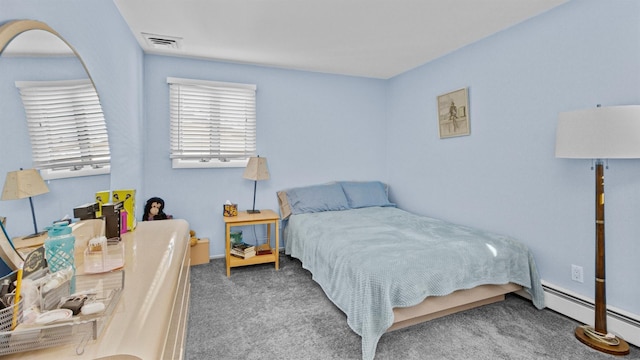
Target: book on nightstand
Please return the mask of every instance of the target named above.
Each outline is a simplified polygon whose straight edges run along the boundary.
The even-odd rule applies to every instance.
[[[255,246],[250,245],[245,243],[238,243],[240,244],[235,244],[231,246],[230,253],[231,255],[245,259],[251,258],[252,257],[256,255]]]
[[[256,252],[256,255],[270,255],[274,252],[271,251],[273,250],[269,248],[267,249],[261,249]]]

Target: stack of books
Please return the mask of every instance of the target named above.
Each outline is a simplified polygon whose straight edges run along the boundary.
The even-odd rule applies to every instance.
[[[241,242],[242,243],[234,244],[232,246],[230,252],[231,255],[245,259],[251,258],[252,257],[256,255],[256,251],[254,246]]]

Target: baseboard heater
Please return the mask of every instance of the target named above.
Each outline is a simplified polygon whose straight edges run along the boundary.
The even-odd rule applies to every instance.
[[[545,303],[546,307],[568,317],[585,324],[593,325],[594,320],[595,306],[593,301],[556,286],[543,281],[542,285],[545,295]],[[632,314],[607,306],[607,330],[623,338],[628,342],[640,347],[640,316]]]

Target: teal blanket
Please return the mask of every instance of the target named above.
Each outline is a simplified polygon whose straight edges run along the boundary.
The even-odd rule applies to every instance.
[[[315,281],[322,287],[328,298],[347,315],[347,321],[352,330],[362,337],[362,359],[373,359],[379,339],[393,323],[392,308],[414,306],[429,296],[443,296],[460,289],[468,289],[479,285],[515,283],[523,286],[531,296],[535,306],[540,309],[544,307],[543,292],[533,256],[525,245],[509,237],[413,214],[393,207],[370,207],[368,208],[291,215],[285,230],[286,253],[301,260],[303,267],[311,272]]]

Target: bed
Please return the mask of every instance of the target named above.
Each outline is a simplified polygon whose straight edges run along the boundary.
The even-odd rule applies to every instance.
[[[538,309],[544,308],[544,297],[533,255],[525,245],[509,237],[410,213],[400,209],[389,201],[386,185],[377,181],[363,182],[338,182],[287,189],[277,193],[284,230],[285,253],[300,260],[331,301],[347,315],[347,322],[351,329],[362,337],[362,358],[368,360],[374,358],[378,341],[385,332],[452,313],[501,300],[506,293],[524,290]]]

